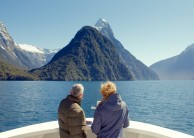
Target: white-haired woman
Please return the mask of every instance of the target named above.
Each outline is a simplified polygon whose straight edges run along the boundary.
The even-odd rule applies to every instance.
[[[58,108],[58,118],[59,128],[60,138],[86,138],[86,123],[85,114],[82,108],[81,107],[81,103],[83,96],[84,88],[82,84],[74,84],[71,90],[70,91],[70,95],[69,95],[64,99],[60,102],[60,104]]]
[[[126,103],[123,101],[122,100],[120,95],[116,93],[116,89],[117,89],[115,84],[109,81],[101,85],[101,89],[100,91],[103,97],[102,101],[100,102],[95,111],[94,116],[94,120],[91,128],[94,134],[95,133],[97,136],[97,138],[122,138],[123,136],[123,129],[121,128],[125,128],[129,126],[128,109]]]

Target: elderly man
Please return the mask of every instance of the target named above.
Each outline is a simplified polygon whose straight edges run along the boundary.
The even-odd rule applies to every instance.
[[[84,89],[83,85],[81,84],[74,84],[72,88],[69,95],[64,99],[61,101],[58,110],[58,118],[59,128],[60,138],[86,138],[86,125],[85,114],[82,108],[80,107],[83,95]]]

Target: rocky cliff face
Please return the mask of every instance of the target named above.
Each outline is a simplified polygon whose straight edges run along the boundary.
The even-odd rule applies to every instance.
[[[112,42],[116,47],[116,49],[118,52],[119,57],[122,61],[125,66],[129,68],[133,75],[135,79],[140,80],[157,80],[159,79],[156,73],[154,72],[148,67],[140,61],[133,56],[129,51],[125,49],[121,42],[117,40],[114,36],[114,34],[111,27],[106,20],[105,20],[101,18],[96,22],[95,27],[98,30]]]
[[[5,61],[11,64],[12,64],[17,67],[23,68],[27,68],[26,66],[22,64],[22,60],[16,55],[15,51],[17,51],[16,48],[15,43],[11,37],[8,33],[6,28],[3,24],[3,23],[0,22],[0,58]]]

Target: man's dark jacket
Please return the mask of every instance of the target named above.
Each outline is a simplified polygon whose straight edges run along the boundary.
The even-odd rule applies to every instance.
[[[58,118],[59,128],[60,138],[85,138],[86,136],[86,124],[85,115],[83,109],[80,107],[81,99],[78,99],[72,96],[73,95],[69,95],[64,99],[62,100],[59,106],[58,111]]]

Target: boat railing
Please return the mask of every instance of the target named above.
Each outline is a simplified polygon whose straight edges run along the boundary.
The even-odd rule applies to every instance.
[[[125,137],[126,138],[194,138],[194,136],[193,136],[183,133],[169,129],[153,125],[140,122],[132,121],[130,121],[130,125],[129,127],[124,129]],[[50,122],[42,123],[28,126],[15,129],[3,132],[0,133],[0,138],[59,138],[59,134],[58,123],[57,121],[52,121]],[[96,138],[96,135],[92,133],[90,124],[88,124],[87,127],[87,132],[88,138]],[[87,118],[87,120],[91,121],[94,119],[90,118]]]

